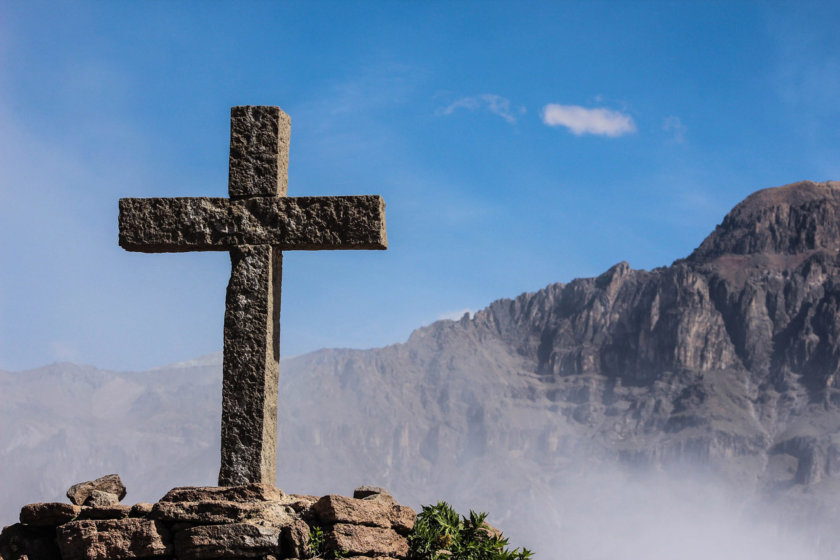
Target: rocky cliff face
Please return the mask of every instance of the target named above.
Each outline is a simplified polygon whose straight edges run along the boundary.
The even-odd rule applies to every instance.
[[[341,458],[390,485],[412,486],[410,495],[419,495],[444,472],[472,470],[475,480],[506,481],[504,488],[533,489],[535,479],[548,486],[574,471],[575,466],[618,462],[626,466],[660,469],[699,469],[732,482],[744,492],[794,501],[804,492],[821,498],[795,502],[797,508],[826,515],[832,512],[840,460],[840,387],[837,376],[840,365],[840,183],[801,183],[759,191],[737,206],[693,254],[666,267],[644,272],[620,263],[596,278],[580,279],[500,301],[458,322],[443,321],[416,331],[405,344],[369,351],[322,351],[288,363],[281,393],[308,395],[302,400],[292,398],[280,420],[289,447],[337,442],[352,452]],[[294,472],[294,465],[281,459],[281,471]],[[398,480],[408,469],[412,481]],[[303,387],[319,387],[314,396]]]
[[[605,487],[586,482],[585,473],[618,465],[625,472],[665,471],[683,480],[689,472],[727,481],[731,492],[747,501],[759,498],[779,503],[787,522],[799,518],[812,527],[832,527],[840,518],[840,311],[840,183],[802,183],[756,192],[732,210],[710,236],[688,257],[652,271],[634,270],[622,262],[596,278],[579,279],[497,302],[458,321],[442,321],[415,331],[407,342],[373,350],[325,350],[281,362],[278,486],[316,494],[366,484],[386,485],[412,506],[449,498],[458,506],[489,510],[515,543],[537,548],[571,517],[557,488],[588,487],[584,503]],[[52,421],[50,407],[31,403],[37,395],[72,394],[75,414],[83,408],[101,433],[103,391],[119,395],[118,421],[106,421],[122,462],[102,463],[100,472],[72,472],[56,488],[107,472],[119,472],[151,493],[132,499],[153,500],[174,484],[211,484],[215,475],[218,421],[219,365],[174,371],[130,374],[89,373],[85,390],[65,389],[73,377],[54,368],[26,375],[26,390],[14,388],[18,374],[0,374],[3,430],[0,435],[4,464],[11,473],[28,473],[27,432],[43,430],[44,452],[60,452],[63,469],[89,455],[99,461],[104,454],[62,421],[67,412],[61,408]],[[131,429],[119,436],[120,422],[132,415]],[[38,410],[38,421],[26,423],[27,412]],[[27,502],[53,498],[27,495]]]

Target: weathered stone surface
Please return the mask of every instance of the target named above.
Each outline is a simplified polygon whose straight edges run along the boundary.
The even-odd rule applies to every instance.
[[[139,558],[155,558],[171,555],[172,550],[166,530],[160,522],[133,518],[117,520],[98,520],[72,521],[57,528],[57,538],[62,560],[115,560]]]
[[[282,502],[289,498],[282,490],[271,484],[252,483],[247,485],[219,487],[178,487],[171,490],[159,501],[164,502],[188,502],[211,501],[252,502],[259,501],[273,501]]]
[[[154,505],[150,503],[141,502],[131,506],[129,517],[147,517],[151,512]]]
[[[392,506],[390,513],[390,519],[391,527],[399,533],[406,536],[413,528],[415,524],[417,515],[413,509],[407,506],[406,506],[396,504]]]
[[[783,186],[757,191],[733,208],[715,230],[692,254],[688,260],[695,262],[711,259],[726,254],[738,255],[753,254],[797,254],[822,249],[833,251],[840,249],[840,182],[832,181],[821,183],[804,181]]]
[[[268,554],[279,554],[280,529],[243,523],[226,525],[200,526],[177,532],[174,541],[175,554],[179,560],[197,560],[221,558],[252,558],[261,557]]]
[[[298,519],[283,528],[281,534],[281,553],[284,558],[305,558],[309,556],[310,534],[310,526],[305,522]]]
[[[59,550],[55,541],[55,529],[51,527],[34,527],[21,524],[15,524],[3,528],[0,532],[0,559],[5,560],[61,560]]]
[[[126,250],[144,252],[171,252],[228,250],[235,246],[268,244],[283,250],[361,249],[387,249],[385,224],[384,201],[377,195],[356,196],[272,198],[261,197],[238,200],[219,198],[124,198],[119,201],[119,244]]]
[[[290,494],[286,500],[288,504],[295,512],[300,513],[310,508],[314,503],[318,501],[319,497],[310,495],[306,495]]]
[[[92,481],[88,481],[75,484],[68,489],[67,496],[74,505],[92,505],[86,503],[94,490],[109,493],[116,495],[118,501],[123,499],[126,494],[126,488],[122,482],[118,474],[110,474]]]
[[[364,500],[345,497],[338,495],[328,495],[323,497],[312,506],[312,510],[321,522],[327,524],[344,523],[377,526],[382,527],[390,527],[391,505],[382,501]]]
[[[285,196],[287,191],[287,179],[291,125],[291,118],[278,107],[268,106],[240,106],[231,108],[231,126],[229,168],[229,194],[231,198],[262,196]]]
[[[112,505],[114,506],[94,507],[83,506],[77,520],[95,519],[121,519],[130,516],[131,512],[134,511],[134,507],[125,505]],[[139,517],[135,515],[134,517]]]
[[[214,501],[212,502],[160,502],[154,505],[150,517],[156,520],[173,523],[218,524],[243,522],[248,521],[280,527],[292,523],[295,519],[293,510],[289,506],[276,502],[254,502],[250,503]]]
[[[390,493],[385,489],[381,487],[371,486],[362,486],[355,489],[353,494],[353,498],[362,499],[367,498],[371,496],[380,496],[385,495],[391,497]]]
[[[404,558],[408,553],[408,546],[407,539],[401,536],[392,529],[376,527],[342,524],[336,524],[327,531],[325,537],[327,548],[331,550],[341,552],[349,556],[357,555],[370,556],[378,555],[391,557]]]
[[[119,503],[119,497],[115,494],[94,489],[91,493],[87,500],[85,500],[85,506],[104,507],[115,505]]]
[[[82,508],[76,505],[56,502],[57,503],[38,503],[25,505],[21,510],[20,515],[20,521],[28,525],[35,526],[57,526],[72,520],[76,518],[80,513]]]
[[[279,325],[282,252],[267,245],[237,247],[230,250],[232,270],[227,292],[224,327],[223,388],[221,444],[222,465],[219,477],[220,486],[242,485],[251,482],[273,483],[276,475],[276,428],[278,388],[279,334],[274,332]]]

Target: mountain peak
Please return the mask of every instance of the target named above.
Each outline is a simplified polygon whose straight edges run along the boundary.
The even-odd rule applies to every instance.
[[[724,255],[740,255],[773,254],[793,255],[819,250],[840,251],[840,181],[819,182],[803,181],[783,186],[765,189],[755,192],[733,208],[716,228],[690,256],[688,260],[695,263],[711,261]]]

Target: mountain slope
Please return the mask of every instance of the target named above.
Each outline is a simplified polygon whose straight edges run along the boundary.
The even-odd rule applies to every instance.
[[[574,525],[580,516],[572,512],[632,495],[633,478],[660,472],[666,481],[639,493],[668,511],[674,502],[657,502],[649,496],[692,488],[705,504],[710,480],[727,488],[719,511],[749,519],[778,512],[789,532],[794,521],[816,532],[830,550],[840,495],[840,385],[836,375],[840,366],[840,183],[802,183],[757,192],[735,207],[695,252],[669,266],[643,272],[621,262],[596,278],[581,279],[495,302],[477,314],[417,329],[405,343],[372,350],[325,350],[281,362],[278,486],[294,492],[346,492],[363,483],[387,486],[405,503],[431,503],[445,496],[464,508],[488,509],[519,543],[549,549],[563,526],[567,552],[580,542],[577,558],[597,558],[601,539]],[[212,484],[218,464],[220,369],[218,362],[142,373],[114,373],[60,364],[32,372],[0,373],[0,457],[4,463],[3,493],[13,504],[53,498],[75,481],[119,471],[129,486],[129,500],[153,500],[175,484]]]

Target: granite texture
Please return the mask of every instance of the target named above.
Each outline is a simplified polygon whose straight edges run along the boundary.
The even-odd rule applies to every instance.
[[[273,483],[275,476],[277,404],[278,398],[279,324],[282,253],[268,245],[236,247],[230,251],[232,270],[227,292],[224,332],[222,426],[222,465],[219,477],[219,486],[235,486],[252,482]]]
[[[229,194],[231,198],[262,196],[285,196],[287,191],[287,180],[291,126],[291,118],[278,107],[268,106],[239,106],[231,108],[231,126],[229,168]]]
[[[119,243],[125,250],[150,253],[161,252],[212,251],[228,250],[235,246],[268,244],[283,250],[368,249],[387,249],[383,198],[375,195],[325,197],[265,197],[236,200],[203,197],[147,198],[126,198],[119,201]]]

